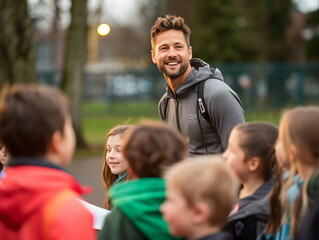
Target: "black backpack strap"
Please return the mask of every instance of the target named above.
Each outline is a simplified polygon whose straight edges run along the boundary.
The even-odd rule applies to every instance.
[[[162,120],[167,121],[167,112],[168,102],[168,98],[169,97],[165,96],[159,107],[160,115]]]
[[[202,81],[197,84],[197,101],[198,107],[203,117],[209,122],[210,122],[210,117],[207,110],[206,110],[207,108],[204,99],[204,85],[206,81],[207,80],[203,81]]]

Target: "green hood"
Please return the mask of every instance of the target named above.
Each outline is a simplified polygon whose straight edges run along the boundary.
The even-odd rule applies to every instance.
[[[165,181],[160,178],[142,178],[144,179],[133,180],[126,182],[116,184],[110,189],[109,194],[112,204],[115,208],[119,208],[142,233],[149,239],[157,240],[178,239],[170,235],[167,223],[162,218],[160,211],[160,207],[165,199]]]

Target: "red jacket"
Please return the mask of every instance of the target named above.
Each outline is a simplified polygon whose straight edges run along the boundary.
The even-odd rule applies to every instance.
[[[6,171],[6,176],[0,180],[0,239],[9,240],[87,240],[96,239],[96,233],[93,227],[93,218],[91,214],[82,204],[78,199],[85,191],[70,174],[50,163],[46,162],[44,166],[26,165],[7,166]]]

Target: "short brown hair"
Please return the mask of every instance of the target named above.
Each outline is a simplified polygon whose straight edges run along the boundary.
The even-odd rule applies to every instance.
[[[123,156],[128,162],[130,167],[139,178],[156,177],[161,177],[166,169],[175,163],[185,158],[188,153],[187,143],[180,133],[170,128],[164,123],[152,121],[148,121],[131,128],[124,135]]]
[[[12,157],[17,157],[21,156],[28,157],[43,157],[47,151],[48,145],[54,132],[59,131],[63,133],[65,121],[68,116],[68,110],[66,98],[61,93],[58,89],[44,85],[30,84],[18,84],[4,87],[0,96],[0,138],[3,142]]]
[[[163,18],[164,17],[158,17],[153,26],[151,29],[151,31],[150,35],[152,48],[154,49],[156,38],[160,33],[169,30],[178,30],[183,32],[186,42],[188,47],[190,47],[190,36],[191,32],[189,28],[186,24],[183,18],[171,15],[167,15]]]
[[[209,223],[213,226],[219,226],[224,225],[233,205],[235,201],[238,189],[238,184],[235,175],[229,168],[220,155],[212,156],[202,156],[188,159],[176,164],[166,172],[165,179],[179,190],[184,197],[189,207],[193,206],[197,203],[202,202],[206,203],[213,211],[209,218]]]

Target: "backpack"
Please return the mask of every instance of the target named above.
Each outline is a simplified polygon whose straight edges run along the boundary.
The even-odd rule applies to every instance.
[[[197,83],[197,103],[196,107],[197,109],[196,111],[198,124],[200,128],[202,139],[206,153],[209,154],[208,149],[203,132],[203,131],[200,119],[198,116],[198,112],[200,112],[204,119],[208,122],[213,126],[211,119],[206,107],[204,95],[204,86],[207,79]],[[168,103],[167,98],[163,102],[163,106],[161,106],[163,115],[162,116],[162,120],[166,120],[167,107]],[[242,107],[243,107],[242,103],[238,95],[231,89],[230,90],[231,94],[232,94]],[[217,78],[213,78],[222,81],[224,80]]]
[[[210,123],[211,123],[210,117],[207,110],[206,110],[207,108],[204,99],[204,87],[206,80],[205,80],[198,83],[197,84],[197,107],[198,107],[200,112],[205,119]],[[166,120],[167,105],[167,99],[164,103],[163,101],[163,114],[162,119],[165,120]]]

